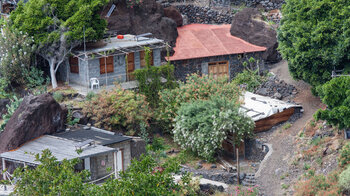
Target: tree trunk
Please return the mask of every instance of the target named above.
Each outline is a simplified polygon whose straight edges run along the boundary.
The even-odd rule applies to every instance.
[[[50,68],[50,72],[52,87],[53,89],[57,88],[56,72],[55,71],[55,59],[54,61],[53,59],[49,61]]]

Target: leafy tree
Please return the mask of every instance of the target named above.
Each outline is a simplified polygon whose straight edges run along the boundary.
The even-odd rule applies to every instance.
[[[40,195],[89,195],[85,193],[89,190],[89,184],[84,184],[84,181],[88,181],[89,173],[86,169],[81,172],[75,172],[74,167],[79,161],[78,159],[70,160],[63,160],[62,162],[58,162],[56,158],[52,154],[49,150],[44,150],[41,155],[35,155],[37,161],[41,163],[34,170],[28,167],[22,168],[17,168],[14,173],[15,178],[19,179],[16,183],[14,194],[19,195],[25,196]]]
[[[337,126],[341,129],[350,127],[350,77],[342,76],[344,77],[338,77],[331,80],[323,85],[316,88],[317,93],[319,94],[321,98],[323,103],[325,103],[329,108],[325,110],[318,110],[315,114],[315,118],[318,120],[327,120],[327,122],[333,125]]]
[[[146,195],[153,195],[157,196],[168,195],[182,195],[181,192],[191,189],[190,184],[191,178],[188,178],[186,174],[181,179],[185,182],[177,184],[174,180],[173,174],[179,172],[179,164],[176,159],[172,159],[160,166],[151,155],[143,155],[140,157],[140,161],[136,160],[133,160],[129,168],[124,172],[120,173],[120,179],[115,179],[111,178],[99,188],[98,188],[94,194],[101,195],[122,195],[120,196],[135,195],[139,196]],[[186,195],[198,195],[192,192],[191,192]]]
[[[235,103],[224,97],[215,96],[208,100],[197,100],[190,103],[183,103],[177,113],[178,115],[175,120],[176,124],[173,130],[174,137],[174,141],[178,143],[182,148],[189,149],[208,160],[214,160],[214,155],[221,147],[223,142],[229,133],[234,134],[234,142],[238,145],[247,137],[252,136],[254,127],[255,125],[251,118],[239,111],[239,104]]]
[[[70,53],[72,49],[82,43],[85,33],[86,41],[91,41],[99,39],[103,37],[106,27],[106,21],[100,18],[99,13],[100,8],[108,2],[108,0],[37,0],[33,1],[29,1],[24,4],[23,1],[19,3],[15,11],[12,12],[10,16],[10,21],[13,28],[26,33],[30,36],[34,37],[34,40],[38,47],[37,53],[49,62],[52,87],[57,88],[56,74],[59,67]]]
[[[153,195],[157,196],[168,195],[189,195],[195,195],[200,185],[192,183],[192,178],[187,174],[182,177],[182,181],[178,184],[174,182],[173,174],[179,172],[179,164],[176,159],[172,159],[163,164],[159,164],[151,155],[142,155],[139,160],[134,159],[129,167],[126,171],[120,173],[120,178],[115,180],[114,175],[101,185],[97,185],[88,183],[89,172],[85,170],[79,172],[75,172],[75,165],[81,161],[77,159],[71,160],[64,160],[60,162],[53,156],[49,150],[44,150],[41,155],[37,154],[35,159],[41,164],[34,168],[25,167],[16,169],[13,176],[18,179],[16,185],[14,193],[17,195],[29,196],[36,195],[93,195],[101,196],[108,195],[119,195],[123,196],[134,195]]]
[[[283,17],[281,21],[278,33],[279,49],[284,59],[288,61],[290,71],[293,78],[303,80],[315,86],[322,84],[331,79],[331,72],[334,68],[338,69],[342,69],[350,65],[350,1],[346,0],[286,0],[286,3],[283,7],[282,11]]]
[[[7,22],[5,21],[2,26],[2,36],[0,36],[0,74],[3,81],[1,86],[5,89],[8,85],[13,86],[23,86],[27,85],[27,81],[28,71],[31,64],[31,60],[32,56],[36,49],[33,38],[26,33],[22,31],[15,29],[11,29]]]

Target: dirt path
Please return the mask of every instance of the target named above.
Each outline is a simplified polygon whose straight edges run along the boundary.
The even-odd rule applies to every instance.
[[[301,129],[303,128],[307,121],[311,119],[314,112],[322,106],[321,100],[311,94],[310,87],[309,85],[301,81],[296,81],[291,78],[288,69],[287,61],[282,61],[282,62],[275,64],[271,70],[274,73],[281,79],[283,79],[286,83],[293,84],[297,88],[299,92],[294,101],[302,105],[304,109],[304,113],[302,117],[295,122],[290,128],[286,130],[278,129],[264,133],[264,137],[267,138],[267,143],[272,144],[273,151],[262,166],[260,176],[256,178],[262,194],[267,196],[282,195],[289,195],[292,193],[287,191],[293,188],[288,188],[288,184],[282,185],[281,176],[291,172],[289,170],[289,165],[294,152],[294,138]],[[295,180],[296,176],[289,176],[289,181],[291,182]]]

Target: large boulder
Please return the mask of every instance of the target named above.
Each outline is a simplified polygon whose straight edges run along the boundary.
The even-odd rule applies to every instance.
[[[102,10],[101,15],[103,18],[104,16],[108,23],[108,31],[111,35],[116,32],[119,34],[134,34],[136,35],[146,33],[152,33],[154,37],[164,40],[173,46],[175,45],[177,36],[178,36],[177,29],[177,25],[175,21],[169,18],[164,16],[164,8],[158,3],[154,0],[146,0],[142,1],[140,5],[131,7],[127,7],[126,1],[116,0],[111,0],[107,6]],[[112,5],[113,4],[117,5],[115,9],[110,16],[111,17],[106,17],[107,14]]]
[[[164,15],[169,18],[170,18],[175,21],[178,27],[182,26],[183,24],[183,18],[181,14],[177,8],[173,6],[169,6],[171,7],[164,8]]]
[[[63,129],[67,114],[67,110],[63,108],[55,101],[51,95],[47,94],[43,94],[38,96],[29,96],[25,97],[23,101],[13,115],[6,125],[5,129],[0,135],[0,153],[15,149],[26,142],[36,138],[45,134],[50,134],[55,133],[58,129]]]
[[[267,49],[263,56],[263,60],[270,62],[276,62],[280,60],[280,56],[277,50],[278,45],[277,38],[277,34],[275,29],[262,19],[263,17],[258,9],[252,8],[246,8],[241,11],[235,14],[232,20],[232,23],[230,31],[231,35],[238,37],[248,42],[259,46],[263,46],[267,48]]]

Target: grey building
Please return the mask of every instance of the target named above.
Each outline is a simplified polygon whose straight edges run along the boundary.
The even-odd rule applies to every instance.
[[[106,147],[116,149],[117,163],[117,171],[123,171],[129,167],[133,158],[138,158],[141,154],[146,152],[145,147],[145,142],[136,138],[120,135],[114,132],[108,131],[93,127],[89,129],[80,128],[56,134],[55,136],[58,137],[77,142],[94,141],[96,145],[100,145]],[[91,173],[91,175],[100,178],[109,174],[107,168],[114,168],[114,158],[113,154],[104,154],[92,157],[85,160],[89,165],[84,169],[88,169]]]
[[[91,174],[91,180],[98,182],[112,175],[118,177],[118,173],[127,169],[130,165],[133,158],[139,158],[140,155],[146,152],[144,140],[137,138],[120,135],[112,132],[92,127],[88,129],[78,128],[53,135],[45,135],[30,141],[15,150],[0,154],[0,158],[4,169],[11,173],[18,167],[22,167],[26,165],[31,167],[35,167],[40,164],[40,163],[35,160],[35,154],[41,154],[44,149],[49,149],[59,162],[67,158],[69,160],[77,158],[83,160],[74,168],[77,170],[88,170]],[[6,173],[3,173],[3,179],[7,179]]]
[[[81,85],[79,86],[89,87],[91,78],[98,78],[100,85],[113,85],[114,82],[122,83],[134,80],[133,73],[134,70],[143,68],[146,64],[145,57],[145,47],[149,47],[151,49],[150,58],[150,64],[154,66],[161,66],[161,49],[165,47],[165,43],[160,39],[136,36],[132,35],[125,35],[118,38],[112,38],[103,40],[96,43],[86,45],[85,49],[82,48],[76,49],[72,52],[72,56],[69,57],[64,64],[59,67],[59,79],[70,84]]]
[[[102,178],[108,175],[114,174],[117,178],[119,172],[123,169],[121,164],[122,160],[118,149],[100,145],[93,143],[90,139],[83,142],[78,142],[60,137],[49,135],[45,135],[28,142],[13,151],[5,152],[0,155],[2,162],[3,170],[7,170],[9,172],[13,172],[15,168],[24,166],[35,167],[41,163],[35,160],[35,154],[41,154],[43,150],[48,149],[51,151],[52,155],[56,157],[57,161],[62,161],[65,159],[69,160],[77,158],[82,160],[79,165],[76,166],[75,170],[81,170],[85,169],[91,171],[91,180]],[[102,165],[108,166],[113,170],[107,173],[107,168],[104,170],[101,169]],[[3,172],[3,179],[7,180],[6,172]],[[104,160],[107,156],[110,161],[110,164]]]
[[[248,61],[252,56],[256,61],[254,69],[258,67],[261,71],[265,69],[265,65],[262,59],[262,55],[266,48],[254,45],[234,36],[230,35],[230,25],[219,25],[197,24],[183,26],[178,28],[179,37],[177,38],[176,45],[174,49],[175,53],[169,59],[175,67],[175,75],[177,79],[184,80],[188,75],[193,73],[204,74],[209,74],[215,77],[226,76],[231,79],[238,73],[244,69],[243,62]]]

